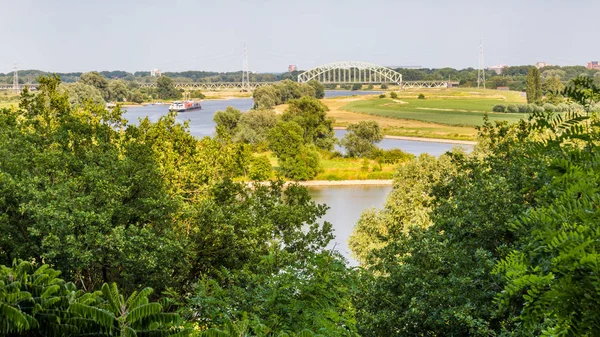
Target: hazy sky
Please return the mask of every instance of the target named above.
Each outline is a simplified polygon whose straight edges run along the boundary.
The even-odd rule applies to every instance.
[[[2,34],[0,53],[0,72],[10,72],[16,62],[19,69],[37,69],[60,72],[99,70],[118,70],[135,71],[159,68],[165,71],[200,70],[233,71],[242,69],[243,43],[247,41],[250,70],[262,72],[284,72],[289,64],[297,64],[301,70],[326,63],[347,60],[374,62],[381,65],[466,68],[478,66],[479,40],[483,37],[486,66],[503,63],[510,65],[532,64],[538,61],[561,65],[585,65],[588,61],[600,59],[600,0],[495,0],[418,0],[414,1],[390,0],[237,0],[188,1],[96,0],[0,0],[0,30]]]

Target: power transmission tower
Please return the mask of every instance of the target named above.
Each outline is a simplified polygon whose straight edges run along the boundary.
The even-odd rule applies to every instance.
[[[242,91],[250,91],[249,73],[248,58],[246,43],[244,43],[244,50],[243,63],[242,84]]]
[[[481,84],[483,87],[484,90],[485,88],[485,72],[484,57],[483,42],[481,39],[480,42],[479,63],[479,64],[477,80],[477,88],[480,88]]]
[[[17,95],[18,93],[19,95],[20,91],[18,76],[18,73],[16,63],[14,67],[13,84],[13,89]]]

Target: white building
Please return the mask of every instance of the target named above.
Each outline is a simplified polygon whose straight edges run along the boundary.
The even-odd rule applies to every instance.
[[[159,69],[151,69],[151,73],[150,71],[152,77],[160,77],[161,75],[161,70]]]

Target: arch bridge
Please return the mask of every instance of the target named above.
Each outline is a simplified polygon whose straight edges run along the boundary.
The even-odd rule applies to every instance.
[[[342,62],[336,62],[323,65],[310,69],[298,75],[298,82],[303,83],[307,82],[311,80],[316,80],[324,84],[355,84],[353,83],[367,84],[371,83],[376,84],[386,83],[400,85],[402,84],[402,75],[392,69],[371,63],[352,61],[344,61]]]

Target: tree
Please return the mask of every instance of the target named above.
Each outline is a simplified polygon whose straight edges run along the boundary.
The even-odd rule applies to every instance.
[[[217,134],[220,138],[226,139],[230,139],[235,133],[239,122],[242,116],[241,111],[234,108],[230,106],[228,106],[225,111],[217,111],[213,117],[213,122],[214,120],[216,124]]]
[[[542,95],[542,90],[541,86],[540,73],[537,67],[530,67],[530,68],[527,74],[526,83],[526,87],[527,103],[537,103],[541,101]]]
[[[354,83],[351,88],[352,91],[361,90],[362,88],[362,84],[360,83]]]
[[[284,175],[289,178],[299,180],[307,180],[312,178],[317,175],[320,169],[319,158],[318,154],[311,144],[305,146],[302,127],[293,121],[287,122],[281,121],[274,128],[270,130],[268,136],[270,149],[275,153],[278,159],[279,166]]]
[[[315,91],[315,95],[314,97],[318,99],[324,98],[325,94],[325,89],[324,85],[319,82],[315,80],[310,80],[312,81],[308,81],[307,84],[313,87]]]
[[[318,148],[326,150],[332,150],[334,145],[333,119],[327,117],[328,108],[320,101],[312,97],[303,97],[299,99],[291,100],[288,107],[284,112],[282,116],[282,121],[292,121],[299,125],[303,131],[304,144],[313,144]]]
[[[360,121],[362,122],[349,124],[347,128],[347,132],[341,141],[341,145],[346,148],[348,155],[352,157],[367,157],[378,147],[374,144],[380,142],[384,137],[378,122],[374,121]]]
[[[259,147],[268,145],[267,137],[268,131],[274,127],[279,119],[279,116],[272,110],[258,109],[260,110],[251,110],[241,115],[234,134],[233,139],[236,142],[241,142],[253,145]]]
[[[101,93],[104,100],[110,100],[110,94],[108,86],[108,80],[103,76],[99,73],[95,71],[85,73],[80,76],[79,81],[84,84],[90,85],[98,89]]]
[[[99,105],[103,105],[106,103],[102,96],[101,92],[93,86],[79,82],[71,84],[61,84],[60,86],[61,90],[64,90],[68,92],[68,99],[72,106],[81,106],[88,102]]]
[[[108,85],[109,96],[111,101],[120,102],[124,101],[126,99],[130,96],[130,92],[128,88],[126,83],[122,80],[111,80]]]
[[[172,79],[166,76],[160,76],[157,81],[157,94],[160,99],[177,99],[181,97],[181,93],[175,88],[174,83]]]
[[[264,181],[270,178],[272,174],[272,167],[268,157],[264,156],[254,156],[250,161],[249,178],[256,181]]]

